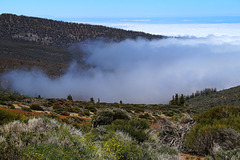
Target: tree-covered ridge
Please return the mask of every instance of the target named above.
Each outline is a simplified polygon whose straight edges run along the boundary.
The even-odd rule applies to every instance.
[[[153,35],[141,32],[129,31],[121,29],[117,29],[98,25],[94,25],[57,21],[46,19],[30,17],[13,15],[14,14],[2,14],[0,17],[0,39],[9,40],[14,39],[25,40],[41,44],[59,46],[68,46],[74,43],[82,41],[89,39],[96,39],[101,37],[113,39],[117,41],[128,39],[126,38],[135,39],[141,37],[148,39],[159,38],[163,38],[163,36],[157,35]]]
[[[202,91],[198,91],[194,94],[189,97],[188,95],[186,98],[186,103],[185,101],[186,106],[205,108],[211,108],[217,106],[223,106],[227,105],[234,106],[240,106],[240,86],[235,86],[237,87],[234,87],[218,91],[215,90],[217,89],[206,89]]]
[[[72,55],[69,50],[61,47],[49,46],[37,44],[34,44],[30,42],[24,42],[9,40],[0,40],[0,74],[3,73],[16,69],[19,69],[30,70],[34,67],[42,70],[50,76],[53,77],[59,76],[64,73],[64,72],[69,66],[70,62],[72,62]],[[78,55],[82,55],[79,51]]]

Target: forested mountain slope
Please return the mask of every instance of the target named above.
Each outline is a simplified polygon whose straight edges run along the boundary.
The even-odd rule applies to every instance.
[[[104,38],[113,41],[121,41],[129,38],[134,39],[140,37],[148,39],[163,38],[163,36],[157,35],[153,35],[141,32],[127,31],[125,30],[96,25],[81,24],[75,23],[71,23],[46,19],[14,15],[12,14],[2,14],[0,17],[0,74],[15,69],[23,69],[28,70],[34,67],[43,70],[50,76],[54,77],[62,75],[76,56],[81,58],[84,54],[78,50],[69,49],[73,44],[87,40],[94,40]],[[78,59],[81,65],[82,61]]]

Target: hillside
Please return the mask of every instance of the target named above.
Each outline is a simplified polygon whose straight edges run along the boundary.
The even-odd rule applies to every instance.
[[[136,39],[137,37],[141,37],[149,39],[158,38],[162,38],[163,36],[152,35],[141,32],[135,32],[95,25],[72,23],[51,20],[31,17],[13,15],[11,14],[2,14],[0,17],[0,75],[5,72],[15,69],[23,69],[28,70],[34,67],[42,70],[52,77],[57,77],[63,74],[76,56],[80,65],[85,66],[81,61],[81,57],[85,54],[77,50],[73,49],[72,44],[90,39],[95,40],[102,37],[116,41],[120,41],[129,38]]]
[[[69,46],[74,43],[82,41],[89,39],[96,39],[100,37],[104,37],[118,41],[124,40],[128,38],[135,39],[138,37],[142,37],[148,39],[158,38],[162,38],[164,36],[157,35],[153,35],[141,32],[127,31],[122,29],[118,29],[97,25],[93,25],[73,23],[52,20],[32,17],[20,16],[9,14],[2,14],[0,17],[0,39],[9,40],[24,40],[39,43],[37,44],[51,45],[63,47]]]
[[[188,106],[202,108],[210,108],[216,106],[223,106],[227,105],[234,106],[240,106],[240,86],[236,86],[238,87],[235,87],[219,91],[211,93],[208,95],[200,95],[190,99],[186,101],[186,105]]]
[[[2,73],[15,69],[25,69],[29,70],[33,67],[39,68],[43,70],[49,75],[54,76],[58,76],[64,73],[64,71],[68,66],[72,59],[71,55],[69,54],[69,50],[62,48],[58,47],[35,44],[24,42],[12,41],[4,40],[0,40],[0,73]]]

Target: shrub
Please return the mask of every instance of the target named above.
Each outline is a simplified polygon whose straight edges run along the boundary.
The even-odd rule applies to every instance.
[[[0,101],[0,105],[7,105],[7,103],[2,101]]]
[[[106,110],[98,112],[95,116],[94,116],[92,120],[93,126],[94,127],[96,127],[100,125],[106,125],[111,124],[113,120],[114,114],[111,110]]]
[[[107,140],[104,144],[104,149],[110,156],[115,157],[116,157],[116,159],[122,160],[139,159],[141,152],[137,144],[122,140],[119,138],[114,137],[114,138]]]
[[[30,107],[30,109],[35,110],[44,111],[44,109],[40,106],[37,104],[32,104]]]
[[[86,111],[84,112],[85,116],[90,116],[91,115],[89,111]]]
[[[15,109],[15,108],[12,104],[8,104],[8,108],[11,109]]]
[[[179,116],[177,115],[173,115],[172,118],[172,120],[177,121],[179,120]]]
[[[197,152],[197,153],[214,155],[216,154],[214,150],[216,143],[220,146],[221,150],[227,150],[235,148],[236,146],[240,144],[240,111],[240,107],[234,107],[226,106],[224,107],[215,107],[197,116],[196,115],[197,124],[189,131],[185,137],[184,142],[185,146],[190,150]]]
[[[173,155],[177,155],[178,153],[178,151],[174,148],[170,147],[167,145],[163,145],[165,144],[161,145],[160,149],[159,147],[159,151],[161,154],[165,154],[173,156]]]
[[[91,106],[88,106],[84,108],[89,110],[90,110],[90,111],[95,113],[97,111],[96,107]]]
[[[148,139],[149,137],[148,133],[145,132],[146,129],[150,129],[150,124],[147,120],[143,119],[138,120],[136,119],[132,119],[128,121],[126,120],[115,120],[109,128],[114,130],[117,131],[117,130],[122,131],[128,134],[133,138],[137,140],[138,142],[142,142]]]
[[[90,132],[92,128],[91,125],[91,123],[81,122],[83,123],[76,123],[76,122],[72,124],[72,126],[78,129],[79,129],[85,133]]]
[[[5,140],[7,139],[0,141],[0,160],[13,160],[18,159],[21,153],[19,148],[18,148],[14,145],[11,143],[9,143]]]
[[[81,154],[79,150],[77,148],[73,147],[68,147],[60,146],[52,144],[40,144],[36,145],[30,145],[23,148],[22,154],[24,158],[29,159],[81,159]]]
[[[56,113],[61,115],[68,116],[70,115],[68,112],[60,110],[55,110]]]
[[[22,110],[25,111],[31,112],[33,111],[29,108],[25,107],[21,107]]]
[[[49,107],[53,104],[49,103],[43,103],[42,105],[46,107]]]
[[[84,112],[80,112],[79,111],[78,116],[83,117],[81,116],[85,116],[85,113]]]
[[[165,114],[167,116],[172,117],[174,114],[175,113],[171,110],[167,111],[164,111],[163,114]]]
[[[234,159],[240,159],[240,148],[239,147],[232,150],[226,151],[221,151],[217,152],[216,159],[225,159],[229,160]]]
[[[129,114],[125,111],[120,109],[116,109],[114,110],[113,111],[114,115],[113,120],[120,119],[125,120],[129,120],[130,118]]]
[[[69,112],[63,111],[59,114],[66,116],[69,116],[71,114],[67,113]]]
[[[139,118],[143,118],[144,119],[151,120],[152,119],[151,115],[148,114],[150,113],[144,113],[146,114],[142,114],[137,117]]]
[[[4,109],[0,109],[0,125],[7,123],[14,120],[20,120],[21,118],[20,114],[15,113]]]
[[[0,159],[98,159],[96,152],[97,151],[94,144],[84,138],[81,131],[74,128],[65,124],[61,124],[55,120],[44,117],[42,118],[38,118],[30,119],[24,123],[19,121],[15,121],[0,127]]]
[[[96,127],[100,125],[107,125],[111,124],[114,120],[118,119],[129,120],[130,118],[130,117],[126,111],[120,109],[117,109],[113,110],[106,110],[100,111],[94,116],[92,120],[93,126],[94,127]]]
[[[65,109],[69,112],[73,112],[77,113],[81,112],[81,109],[77,107],[76,107],[68,106],[70,107],[65,107]]]

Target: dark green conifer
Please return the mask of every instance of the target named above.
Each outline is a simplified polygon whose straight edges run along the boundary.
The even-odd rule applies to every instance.
[[[179,97],[177,92],[175,95],[175,97],[174,101],[175,105],[178,105],[179,103]]]
[[[184,105],[185,103],[185,98],[183,94],[181,94],[181,96],[179,100],[180,105]]]

